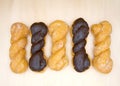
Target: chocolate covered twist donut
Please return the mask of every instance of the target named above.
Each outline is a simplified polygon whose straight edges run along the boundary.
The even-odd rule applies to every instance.
[[[90,61],[87,54],[85,49],[86,41],[86,37],[88,36],[89,32],[89,28],[87,23],[84,19],[80,18],[76,20],[75,20],[72,26],[73,30],[72,28],[73,40],[72,38],[74,46],[73,49],[74,56],[73,61],[74,69],[79,72],[82,72],[89,68],[90,64]]]
[[[29,61],[29,65],[31,70],[36,71],[42,71],[46,66],[47,65],[46,60],[44,57],[44,52],[42,50],[44,46],[45,42],[45,40],[44,39],[48,31],[48,29],[46,25],[44,23],[40,22],[41,23],[36,23],[32,24],[32,25],[30,29],[31,29],[32,36],[31,43],[32,43],[31,52],[32,55]]]

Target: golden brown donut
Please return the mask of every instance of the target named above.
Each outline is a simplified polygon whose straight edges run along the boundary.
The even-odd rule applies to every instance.
[[[112,31],[112,27],[110,23],[108,21],[104,21],[98,24],[94,24],[91,28],[91,30],[95,38],[94,45],[95,45],[94,52],[94,58],[92,62],[94,67],[95,67],[95,69],[103,73],[107,73],[111,72],[113,64],[113,62],[111,58],[110,59],[110,55],[111,51],[110,53],[110,47],[109,49],[111,42],[110,35]]]
[[[25,57],[26,56],[26,52],[25,47],[27,43],[27,37],[29,33],[29,31],[27,27],[27,26],[22,23],[16,22],[18,23],[14,23],[11,27],[11,38],[10,42],[11,40],[11,45],[9,51],[9,55],[11,60],[10,67],[12,71],[16,73],[20,73],[25,72],[28,67],[28,63]]]
[[[51,69],[56,70],[60,70],[65,66],[68,64],[68,59],[67,59],[65,46],[66,42],[66,36],[68,32],[69,28],[67,24],[63,21],[59,20],[57,20],[55,21],[49,25],[49,33],[52,38],[52,54],[49,59],[48,61],[48,65]]]

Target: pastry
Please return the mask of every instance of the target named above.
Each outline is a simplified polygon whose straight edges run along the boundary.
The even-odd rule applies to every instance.
[[[103,73],[107,73],[111,72],[113,64],[113,62],[111,58],[110,59],[110,55],[111,51],[110,53],[110,47],[109,49],[111,41],[110,37],[111,31],[112,33],[112,27],[111,25],[108,21],[104,21],[98,24],[94,24],[91,28],[91,30],[95,38],[94,45],[95,45],[94,52],[94,58],[92,62],[94,67],[95,67],[95,69]]]
[[[27,37],[29,34],[29,30],[26,25],[25,25],[22,23],[16,22],[18,23],[14,23],[11,28],[11,38],[10,42],[11,40],[11,45],[9,50],[9,54],[11,61],[10,66],[12,71],[16,73],[21,73],[25,71],[26,71],[26,70],[28,67],[28,63],[25,57],[26,57],[26,52],[25,47],[27,43]]]
[[[89,28],[87,23],[84,19],[80,18],[79,18],[75,20],[72,26],[72,35],[73,47],[72,51],[73,49],[73,63],[74,69],[78,72],[82,72],[89,68],[90,66],[90,59],[88,58],[88,54],[87,54],[85,49],[86,41],[86,37],[88,36],[89,32]]]
[[[66,36],[68,32],[69,28],[67,24],[63,21],[59,20],[57,20],[55,21],[49,25],[49,33],[52,39],[52,52],[50,57],[48,61],[48,66],[52,69],[57,71],[60,70],[68,64],[68,60],[66,54],[66,50],[65,46],[66,42]]]
[[[31,28],[30,28],[32,35],[31,44],[32,42],[31,53],[32,54],[30,59],[29,62],[29,66],[32,71],[36,71],[39,72],[43,70],[47,65],[46,59],[44,55],[43,48],[45,44],[45,36],[47,35],[48,29],[46,25],[42,22],[38,22],[40,23],[36,23],[32,24]]]

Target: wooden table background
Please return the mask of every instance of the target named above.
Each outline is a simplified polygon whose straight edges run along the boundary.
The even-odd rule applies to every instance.
[[[120,82],[120,30],[120,0],[0,0],[0,85],[3,86],[37,86],[35,85],[44,86],[119,86]],[[28,69],[25,73],[21,74],[15,74],[10,70],[9,65],[10,62],[9,57],[10,37],[10,27],[12,23],[17,22],[19,21],[24,23],[29,27],[34,22],[38,22],[42,21],[46,23],[48,25],[53,21],[57,19],[61,19],[67,23],[71,26],[71,25],[75,19],[81,17],[83,17],[88,23],[90,27],[93,23],[98,23],[103,20],[108,20],[112,25],[113,29],[111,36],[112,41],[111,44],[111,58],[113,59],[114,63],[113,69],[111,73],[107,75],[97,72],[92,66],[86,71],[82,73],[77,73],[72,67],[71,61],[72,57],[70,53],[72,48],[71,43],[71,38],[69,33],[67,36],[67,44],[66,48],[67,52],[67,55],[69,59],[69,65],[65,68],[62,70],[57,72],[53,71],[48,68],[46,70],[44,73],[38,73],[32,72],[28,67]],[[92,60],[93,56],[93,37],[90,31],[90,33],[87,39],[87,44],[86,48],[89,55]],[[45,53],[48,58],[50,55],[51,45],[51,41],[49,35],[47,35],[45,50],[46,50]],[[29,59],[30,55],[30,36],[29,38],[29,42],[27,48],[27,59]]]

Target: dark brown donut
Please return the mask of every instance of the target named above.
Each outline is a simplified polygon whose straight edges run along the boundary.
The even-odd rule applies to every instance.
[[[73,30],[72,28],[73,39],[72,39],[74,46],[73,47],[73,51],[74,55],[73,60],[74,69],[78,72],[82,72],[89,68],[90,64],[90,61],[87,54],[85,49],[86,41],[87,40],[85,40],[89,33],[89,28],[87,23],[84,19],[80,18],[76,20],[75,20],[72,26]]]
[[[32,71],[41,71],[45,68],[47,64],[45,59],[44,56],[44,51],[43,53],[42,49],[44,46],[45,42],[44,38],[46,35],[48,31],[48,29],[46,25],[42,22],[38,22],[40,23],[36,23],[32,24],[31,28],[30,28],[32,35],[31,44],[32,42],[31,53],[32,55],[29,61],[29,66]]]

